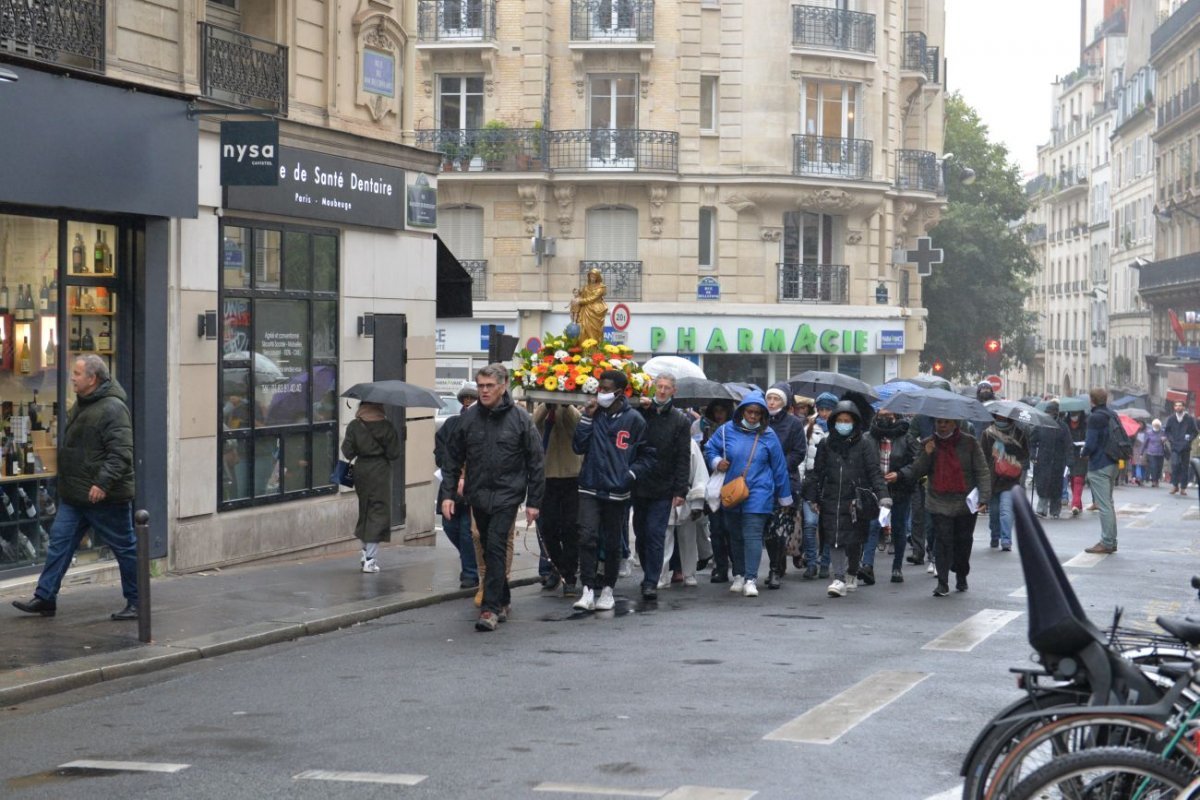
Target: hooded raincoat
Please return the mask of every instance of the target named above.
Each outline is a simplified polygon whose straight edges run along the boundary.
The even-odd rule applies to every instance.
[[[760,391],[750,391],[735,410],[733,419],[719,427],[704,446],[705,458],[711,470],[715,470],[723,458],[731,463],[725,474],[725,484],[743,474],[750,491],[749,498],[735,508],[724,509],[725,513],[772,513],[777,497],[781,505],[792,505],[793,499],[786,458],[778,437],[766,423],[766,402]],[[751,404],[764,408],[764,419],[757,430],[748,429],[743,422],[744,409]]]

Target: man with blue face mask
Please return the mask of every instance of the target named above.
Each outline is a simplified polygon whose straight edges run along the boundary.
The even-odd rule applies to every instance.
[[[646,423],[641,414],[625,402],[626,376],[616,369],[601,373],[596,397],[587,404],[575,432],[572,444],[574,452],[583,456],[579,477],[579,512],[578,525],[581,592],[574,608],[581,611],[610,610],[616,605],[613,592],[620,567],[621,533],[635,482],[646,478],[655,466],[654,450],[646,441]],[[598,549],[602,542],[606,554],[604,577],[596,576]]]

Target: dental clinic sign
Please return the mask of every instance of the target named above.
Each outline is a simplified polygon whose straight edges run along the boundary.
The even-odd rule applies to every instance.
[[[229,209],[254,211],[340,223],[401,230],[405,228],[405,171],[395,167],[313,151],[282,146],[278,148],[277,186],[227,186],[224,206]]]

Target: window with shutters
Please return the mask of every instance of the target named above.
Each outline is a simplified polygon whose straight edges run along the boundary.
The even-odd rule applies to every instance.
[[[580,269],[581,282],[592,267],[601,271],[606,287],[606,297],[611,300],[641,300],[641,263],[638,259],[638,218],[636,210],[622,207],[600,207],[587,210],[586,219],[585,261],[581,262]]]
[[[472,300],[487,300],[487,261],[484,256],[483,208],[476,206],[462,205],[438,208],[438,235],[472,278]]]

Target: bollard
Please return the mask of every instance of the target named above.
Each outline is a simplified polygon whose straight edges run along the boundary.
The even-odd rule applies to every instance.
[[[134,516],[137,545],[138,629],[139,640],[144,643],[151,643],[151,599],[150,576],[150,514],[143,509],[135,512]]]

